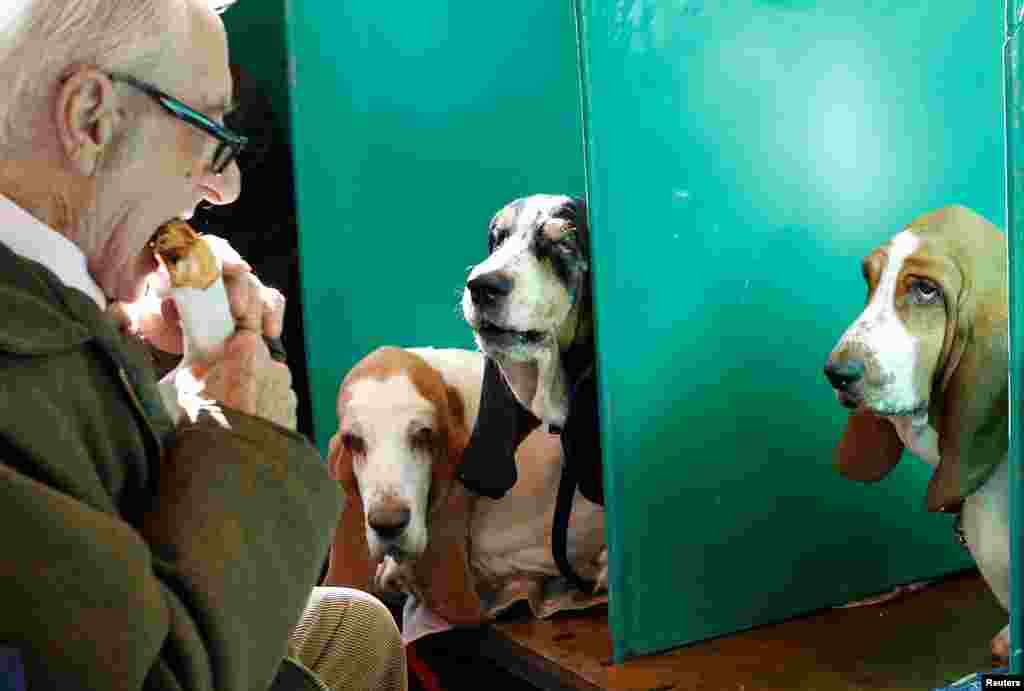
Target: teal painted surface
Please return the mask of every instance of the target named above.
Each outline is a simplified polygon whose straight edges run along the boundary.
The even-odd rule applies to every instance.
[[[365,0],[326,3],[318,0],[290,0],[288,11],[289,44],[296,65],[292,99],[306,336],[317,441],[322,451],[337,427],[335,400],[342,377],[360,357],[382,344],[475,347],[458,306],[468,267],[487,255],[487,222],[506,201],[534,192],[583,193],[584,181],[573,20],[570,3],[524,0],[503,8],[468,0],[394,4]]]
[[[958,201],[1004,226],[1004,159],[1001,58],[1003,9],[995,3],[702,0],[577,0],[583,40],[589,194],[592,226],[611,566],[611,623],[616,660],[742,629],[972,565],[951,534],[951,517],[927,513],[923,505],[930,468],[908,453],[893,475],[875,486],[840,479],[831,460],[846,419],[821,371],[827,355],[866,299],[859,259],[922,212]]]
[[[1018,34],[1024,20],[1024,1],[1010,0],[1006,3],[1005,25],[1007,38],[1004,51],[1005,82],[1004,88],[1007,184],[1008,271],[1010,311],[1010,409],[1009,477],[1011,517],[1011,535],[1024,536],[1024,475],[1021,465],[1024,420],[1021,416],[1021,366],[1024,361],[1024,329],[1024,303],[1019,296],[1024,283],[1024,264],[1020,254],[1024,236],[1024,175],[1022,111],[1020,38]],[[1011,540],[1010,640],[1011,644],[1010,667],[1012,673],[1019,674],[1024,670],[1024,610],[1024,572],[1022,539]]]

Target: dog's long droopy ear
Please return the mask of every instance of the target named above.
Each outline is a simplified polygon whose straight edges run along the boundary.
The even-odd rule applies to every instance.
[[[469,442],[470,434],[467,424],[464,401],[460,392],[452,386],[446,386],[447,402],[448,406],[447,425],[448,436],[447,447],[447,465],[452,476],[458,470]]]
[[[875,482],[885,477],[899,462],[904,446],[894,426],[887,420],[868,413],[854,412],[849,415],[846,429],[835,451],[835,462],[838,472],[844,477],[863,482]]]
[[[366,538],[365,518],[363,504],[352,466],[352,454],[342,445],[339,432],[329,442],[328,465],[331,477],[341,483],[345,496],[343,509],[339,518],[330,552],[328,568],[323,585],[344,586],[369,591],[372,587],[376,569],[369,556],[369,548]]]
[[[425,584],[422,593],[426,606],[452,625],[461,626],[471,626],[483,622],[485,614],[469,564],[469,547],[471,520],[475,498],[460,483],[454,482],[441,504],[434,513],[429,528],[430,534],[427,548],[414,565],[416,583]]]
[[[469,541],[474,497],[453,477],[468,443],[469,431],[466,425],[464,404],[458,390],[447,386],[446,448],[438,451],[443,457],[434,459],[432,490],[439,498],[440,505],[431,508],[429,526],[430,535],[426,549],[417,562],[415,568],[417,582],[426,586],[422,594],[427,607],[453,625],[474,625],[483,621],[484,612],[470,567]]]
[[[478,494],[495,499],[502,498],[515,483],[517,478],[514,454],[521,441],[540,424],[539,419],[521,405],[511,391],[497,364],[488,356],[485,364],[478,417],[463,456],[457,476],[465,486]]]
[[[954,205],[943,209],[930,220],[939,235],[954,247],[952,254],[960,274],[947,291],[947,333],[935,383],[941,391],[933,395],[933,407],[939,410],[939,448],[941,460],[929,484],[927,506],[930,511],[948,511],[957,509],[965,498],[979,487],[1006,455],[1008,448],[1008,309],[1005,236],[982,216],[964,206]]]
[[[985,320],[978,314],[973,328],[969,329],[965,346],[954,371],[946,373],[948,382],[943,393],[939,438],[940,462],[930,481],[926,505],[930,511],[948,511],[957,509],[964,498],[978,488],[1005,457],[1008,450],[1008,347],[1007,322],[1000,320]]]

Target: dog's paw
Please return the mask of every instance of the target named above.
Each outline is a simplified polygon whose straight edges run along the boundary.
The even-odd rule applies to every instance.
[[[1004,661],[1008,660],[1010,647],[1009,634],[1009,625],[1006,625],[991,641],[991,649],[993,657],[999,660]]]
[[[607,547],[604,547],[596,557],[595,562],[599,569],[595,583],[594,592],[595,594],[607,592],[608,588],[608,560]]]

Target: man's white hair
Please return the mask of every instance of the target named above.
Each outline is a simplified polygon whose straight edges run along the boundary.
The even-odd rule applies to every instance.
[[[165,54],[173,55],[175,38],[184,34],[188,20],[186,0],[0,0],[0,153],[30,142],[41,118],[49,117],[50,96],[56,83],[73,67],[84,65],[125,72],[144,79]],[[202,0],[220,12],[236,0]]]

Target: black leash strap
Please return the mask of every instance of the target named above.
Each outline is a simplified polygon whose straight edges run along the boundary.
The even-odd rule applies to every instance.
[[[552,526],[552,553],[558,569],[567,580],[582,592],[589,594],[593,592],[595,585],[594,581],[584,579],[574,570],[569,561],[567,551],[568,527],[577,481],[569,466],[563,462],[561,477],[557,494]]]
[[[581,577],[570,564],[567,553],[568,527],[575,493],[580,484],[580,470],[596,466],[600,470],[601,454],[597,436],[599,432],[595,425],[580,423],[586,420],[596,421],[596,389],[594,385],[594,367],[592,359],[566,358],[574,376],[569,401],[569,414],[563,429],[548,428],[550,432],[560,434],[562,449],[562,470],[552,522],[552,555],[561,574],[572,584],[583,592],[589,594],[593,593],[595,585],[593,581]],[[587,365],[579,372],[579,364],[582,360]],[[586,495],[587,486],[580,489]],[[592,501],[599,497],[586,497]],[[603,496],[599,499],[603,504]]]

